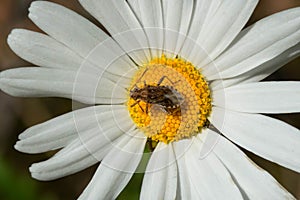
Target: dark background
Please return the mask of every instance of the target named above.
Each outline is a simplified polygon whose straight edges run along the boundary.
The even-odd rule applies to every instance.
[[[41,200],[54,200],[61,199],[65,200],[74,199],[82,192],[92,176],[97,166],[95,166],[77,174],[54,181],[48,182],[40,182],[31,178],[27,168],[34,162],[44,160],[51,156],[53,152],[37,155],[30,155],[17,152],[13,147],[17,139],[18,134],[31,126],[49,119],[55,116],[71,111],[71,101],[66,99],[52,98],[15,98],[0,92],[0,195],[0,199],[7,200]],[[32,0],[0,0],[0,70],[30,65],[15,55],[9,48],[6,42],[6,39],[10,31],[14,28],[24,28],[32,30],[41,31],[27,18],[28,8]],[[255,162],[270,173],[286,188],[297,198],[300,199],[300,174],[284,168],[265,160],[245,151]],[[261,0],[258,6],[248,24],[250,24],[262,18],[278,11],[293,7],[300,6],[300,0]],[[295,80],[300,81],[299,70],[300,59],[298,58],[285,66],[267,79],[270,80]],[[133,179],[118,199],[138,199],[139,191],[142,179],[142,175],[138,174]],[[77,12],[99,25],[80,5],[76,0],[52,0]],[[282,120],[300,129],[300,114],[286,114],[284,115],[271,115],[274,117]]]

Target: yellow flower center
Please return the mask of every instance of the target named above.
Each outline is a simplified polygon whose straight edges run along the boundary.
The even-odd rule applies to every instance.
[[[168,143],[182,139],[191,137],[201,132],[202,128],[208,125],[208,117],[211,111],[211,100],[209,86],[199,71],[191,63],[179,58],[170,59],[163,56],[160,58],[156,58],[139,68],[133,78],[129,90],[127,106],[131,117],[134,122],[144,133],[151,141]]]

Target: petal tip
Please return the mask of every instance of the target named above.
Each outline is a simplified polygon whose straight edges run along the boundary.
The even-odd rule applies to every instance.
[[[20,147],[18,143],[20,142],[18,140],[17,142],[14,146],[14,149],[20,151],[19,149]]]
[[[36,179],[38,179],[42,177],[40,176],[42,172],[40,165],[40,163],[33,163],[29,168],[29,170],[31,174],[31,175],[35,175]]]
[[[31,172],[31,177],[37,180],[42,181],[51,181],[56,179],[56,177],[51,176],[51,172],[50,174],[46,171],[43,170],[39,165],[39,163],[36,163],[32,164],[29,168],[30,174]]]
[[[33,1],[28,9],[29,11],[29,15],[32,14],[36,15],[35,14],[39,15],[39,13],[47,11],[54,9],[55,9],[55,6],[60,6],[60,5],[53,2],[47,1]]]
[[[27,153],[28,152],[24,150],[24,146],[22,141],[17,141],[15,145],[14,144],[14,149],[18,151],[23,153]]]
[[[29,13],[31,13],[35,11],[35,7],[36,8],[40,7],[38,6],[44,3],[45,3],[47,2],[39,1],[33,1],[30,5],[29,9],[28,7]]]
[[[7,42],[10,47],[12,48],[17,42],[18,44],[18,40],[20,40],[20,38],[24,35],[26,30],[25,29],[15,28],[17,29],[13,29],[10,33],[7,38]]]
[[[47,181],[48,179],[44,177],[43,176],[44,173],[41,170],[39,166],[39,163],[36,163],[32,164],[29,168],[29,172],[31,173],[31,177],[37,180],[42,181]]]
[[[15,145],[14,144],[14,149],[20,152],[25,153],[30,153],[30,151],[26,150],[26,146],[25,148],[24,145],[23,141],[17,141]]]
[[[28,16],[32,21],[36,21],[38,18],[33,12],[31,9],[30,12],[28,15]]]
[[[39,18],[37,16],[39,12],[44,12],[40,10],[44,7],[42,6],[49,3],[50,2],[42,1],[33,1],[28,9],[29,12],[28,17],[33,21],[34,21]]]
[[[14,36],[16,31],[15,30],[14,28],[10,33],[7,38],[7,43],[11,48],[11,46],[14,41],[15,36]]]
[[[36,164],[32,164],[29,168],[29,171],[32,173],[36,173],[37,172],[36,169]]]

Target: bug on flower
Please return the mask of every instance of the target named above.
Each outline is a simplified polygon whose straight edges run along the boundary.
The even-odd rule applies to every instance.
[[[144,112],[148,113],[148,104],[154,104],[160,106],[165,113],[169,114],[173,114],[179,111],[180,110],[180,106],[183,104],[184,100],[183,96],[172,86],[169,86],[161,85],[163,81],[167,79],[173,84],[175,84],[166,76],[162,76],[158,82],[156,86],[154,86],[147,84],[145,80],[144,83],[144,87],[140,88],[135,84],[135,86],[130,91],[130,97],[136,101],[135,103],[131,105],[131,107],[135,106],[137,104],[139,105],[140,109]],[[139,103],[141,101],[142,101],[146,103],[146,111],[141,107]],[[143,73],[139,80],[144,76],[148,69],[146,69]]]

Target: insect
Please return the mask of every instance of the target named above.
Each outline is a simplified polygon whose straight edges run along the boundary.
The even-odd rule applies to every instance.
[[[183,96],[172,86],[169,86],[161,85],[164,80],[167,79],[173,84],[175,84],[166,76],[162,76],[155,87],[147,84],[145,80],[144,83],[144,87],[140,88],[135,84],[133,88],[133,89],[130,90],[130,97],[136,101],[135,103],[130,106],[132,107],[138,104],[141,110],[144,112],[148,113],[148,104],[155,104],[161,107],[163,111],[169,114],[173,114],[179,111],[180,110],[180,106],[183,104],[184,100]],[[146,103],[146,111],[141,107],[139,103],[142,101]],[[148,69],[146,69],[143,73],[139,80],[144,76]]]

